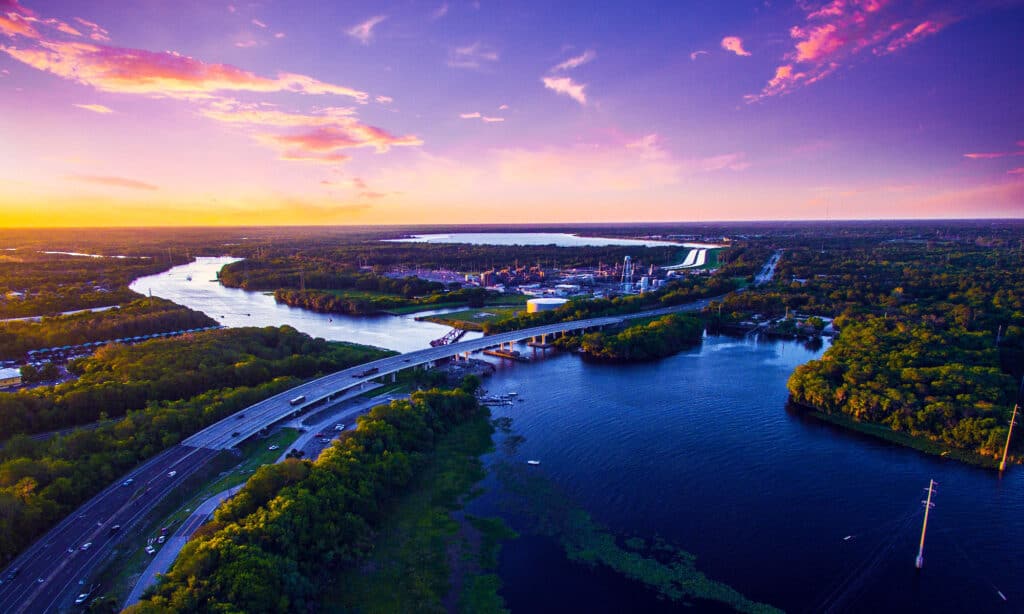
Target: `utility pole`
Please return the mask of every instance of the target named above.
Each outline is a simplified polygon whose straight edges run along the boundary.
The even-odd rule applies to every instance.
[[[916,558],[915,565],[917,569],[921,569],[923,566],[923,552],[928,519],[930,509],[933,507],[931,500],[936,482],[932,479],[930,479],[927,498],[923,503],[925,504],[925,512],[919,546],[919,551]]]
[[[1019,403],[1015,404],[1009,427],[1008,433],[1001,462],[998,470],[1002,473],[1005,469],[1007,456],[1012,434],[1013,427],[1015,423],[1017,412],[1019,407]]]

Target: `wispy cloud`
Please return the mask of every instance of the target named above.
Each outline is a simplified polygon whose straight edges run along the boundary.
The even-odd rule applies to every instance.
[[[282,39],[286,37],[286,34],[283,32],[278,32],[274,34],[274,38],[277,39]]]
[[[505,110],[509,109],[509,105],[507,104],[501,104],[498,108],[498,110]]]
[[[431,12],[431,19],[435,20],[439,19],[443,17],[448,13],[449,9],[449,5],[446,1]]]
[[[705,50],[697,50],[689,54],[691,61],[696,61],[699,56],[704,55],[709,55],[709,52]]]
[[[258,19],[254,18],[251,21],[252,24],[262,29],[266,29],[268,27],[265,23]]]
[[[587,100],[585,91],[586,85],[574,82],[570,77],[543,77],[542,81],[545,87],[559,94],[568,96],[580,104],[586,106]]]
[[[123,177],[113,176],[85,175],[70,175],[66,177],[74,181],[99,185],[113,187],[152,191],[159,190],[158,186],[153,185],[145,182]]]
[[[346,33],[360,42],[365,45],[370,43],[374,36],[373,31],[376,26],[388,18],[384,15],[378,15],[370,18],[363,22],[349,28]]]
[[[79,104],[75,103],[73,106],[100,114],[109,114],[113,113],[113,110],[103,105],[99,104]]]
[[[589,49],[580,55],[568,59],[553,67],[551,72],[560,72],[573,69],[583,65],[591,61],[596,57],[596,53],[592,50]]]
[[[459,118],[469,120],[478,119],[486,123],[500,123],[506,120],[502,117],[484,116],[479,112],[468,112],[466,113],[460,113]]]
[[[234,42],[234,46],[240,48],[252,48],[260,45],[257,41],[250,39]]]
[[[797,3],[805,13],[804,23],[791,27],[789,33],[794,42],[794,48],[785,54],[781,63],[760,93],[745,96],[747,102],[755,102],[768,97],[787,94],[797,89],[814,83],[830,75],[864,51],[879,56],[899,51],[941,31],[960,19],[943,7],[931,8],[927,2],[899,3],[889,0],[832,0],[823,4],[807,2]]]
[[[752,54],[743,48],[743,41],[740,37],[732,36],[726,36],[721,41],[721,48],[727,51],[729,51],[739,56],[749,56]],[[691,54],[691,59],[696,59],[692,56]]]
[[[493,48],[478,41],[471,44],[459,47],[452,48],[449,52],[447,65],[456,68],[479,68],[489,63],[497,62],[500,58],[499,53]]]
[[[963,154],[964,157],[972,159],[994,159],[1007,157],[1024,156],[1024,151],[1008,151],[1004,152],[989,152],[967,153]]]
[[[1016,175],[1024,175],[1024,167],[1018,167],[1007,171],[1007,174]]]

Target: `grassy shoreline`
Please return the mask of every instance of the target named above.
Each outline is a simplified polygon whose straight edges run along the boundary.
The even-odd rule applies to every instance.
[[[954,447],[929,439],[895,431],[882,424],[857,421],[845,415],[824,413],[813,407],[790,400],[790,404],[802,413],[824,422],[887,442],[916,450],[930,455],[953,459],[975,466],[992,469],[998,467],[998,460]]]

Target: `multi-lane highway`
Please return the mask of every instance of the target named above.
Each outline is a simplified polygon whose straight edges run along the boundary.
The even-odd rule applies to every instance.
[[[77,595],[88,588],[90,574],[110,555],[112,548],[168,494],[172,488],[215,456],[218,451],[179,445],[167,450],[141,465],[80,507],[23,553],[5,570],[0,588],[0,612],[45,612],[62,610],[72,605]],[[126,543],[120,547],[137,547]]]
[[[174,485],[209,462],[221,450],[231,448],[257,433],[299,412],[316,409],[362,387],[365,383],[399,371],[521,340],[618,324],[626,320],[703,309],[712,298],[692,303],[626,315],[565,322],[515,331],[389,357],[340,371],[309,382],[255,404],[206,428],[133,470],[79,508],[22,554],[0,576],[0,612],[53,612],[71,608],[76,595],[89,585],[89,577],[106,558],[125,534],[169,494]],[[130,486],[121,486],[128,479],[134,480]],[[86,550],[80,549],[85,542],[92,545]]]

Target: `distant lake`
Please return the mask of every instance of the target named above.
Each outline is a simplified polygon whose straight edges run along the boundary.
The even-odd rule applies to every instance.
[[[561,247],[602,246],[623,246],[656,247],[667,246],[712,248],[718,245],[655,240],[590,237],[564,233],[456,233],[413,235],[407,238],[385,240],[391,242],[433,243],[431,244],[450,243],[485,245],[517,245],[526,246],[555,245]]]

